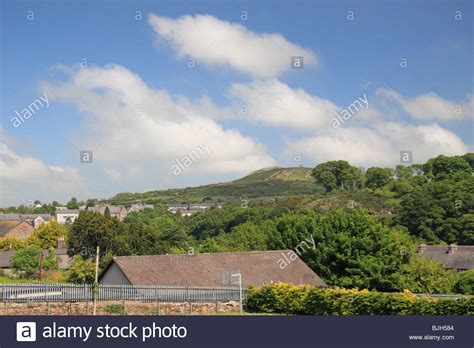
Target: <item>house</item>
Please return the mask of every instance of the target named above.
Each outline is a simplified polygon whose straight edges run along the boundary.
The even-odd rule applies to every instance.
[[[23,240],[27,239],[33,234],[34,230],[33,224],[25,220],[0,220],[0,240],[4,238],[13,238]]]
[[[13,272],[10,265],[11,258],[14,254],[14,250],[10,248],[10,250],[0,252],[0,274],[3,275],[12,275]]]
[[[67,253],[67,246],[65,241],[64,238],[60,238],[57,243],[57,247],[55,250],[56,255],[58,259],[58,268],[61,269],[69,269],[72,263],[72,259]]]
[[[275,251],[231,252],[222,253],[182,254],[153,255],[149,256],[122,256],[114,257],[101,274],[99,280],[103,284],[159,285],[182,286],[207,286],[211,287],[236,286],[234,274],[241,273],[242,283],[244,287],[251,285],[259,286],[276,282],[282,282],[294,284],[307,284],[325,288],[325,284],[298,256],[284,268],[279,267],[284,253],[289,251]]]
[[[453,244],[449,245],[432,245],[420,244],[417,253],[424,258],[434,260],[441,261],[444,265],[446,269],[453,269],[462,271],[474,268],[474,245],[457,245]]]
[[[154,209],[154,205],[149,204],[135,203],[137,204],[132,204],[128,211],[128,213],[135,212],[144,211],[142,210],[149,209]]]
[[[103,215],[105,214],[106,208],[108,208],[110,213],[110,216],[113,217],[117,218],[118,220],[123,221],[127,215],[127,209],[123,206],[119,206],[108,205],[104,206],[100,206],[88,207],[86,211],[90,211],[102,214]]]
[[[0,214],[0,221],[4,221],[8,220],[15,221],[19,221],[23,220],[28,222],[32,224],[34,228],[38,227],[40,225],[45,223],[49,223],[51,220],[51,216],[48,214]]]
[[[196,203],[167,203],[167,211],[168,211],[174,214],[178,213],[182,216],[189,216],[195,213],[203,211],[212,208],[222,208],[222,204],[217,202],[200,202]]]
[[[79,214],[79,210],[77,209],[59,209],[61,210],[56,210],[55,215],[56,221],[60,224],[70,224],[72,223],[78,218]]]

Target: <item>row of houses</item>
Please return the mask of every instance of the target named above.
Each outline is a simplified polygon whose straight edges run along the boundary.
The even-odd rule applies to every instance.
[[[173,214],[178,214],[182,216],[189,216],[198,212],[213,208],[221,208],[224,206],[218,202],[214,202],[204,201],[206,202],[190,203],[183,203],[171,202],[167,204],[167,211]]]
[[[90,211],[98,213],[104,215],[107,209],[109,210],[110,216],[116,218],[122,222],[129,213],[142,211],[146,209],[154,209],[153,205],[149,204],[135,203],[137,204],[132,204],[130,208],[126,208],[125,206],[121,205],[117,206],[113,205],[100,205],[92,207],[82,206],[77,209],[68,209],[65,207],[59,207],[56,209],[55,216],[56,220],[61,224],[73,223],[79,215],[80,211]]]

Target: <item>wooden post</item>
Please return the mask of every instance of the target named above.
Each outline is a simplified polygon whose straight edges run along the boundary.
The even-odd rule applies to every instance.
[[[189,302],[189,312],[192,316],[192,302]]]
[[[95,317],[96,313],[96,309],[97,303],[96,296],[94,292],[96,284],[98,284],[98,278],[99,260],[99,246],[97,246],[96,253],[95,272],[95,281],[93,291],[93,314]]]
[[[39,267],[39,280],[42,281],[43,269],[43,252],[44,251],[40,250],[40,254]]]

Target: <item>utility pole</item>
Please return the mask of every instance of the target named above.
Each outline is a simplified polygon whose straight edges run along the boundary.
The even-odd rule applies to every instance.
[[[95,292],[96,292],[96,287],[98,287],[98,280],[99,260],[99,247],[98,245],[96,251],[95,270],[95,280],[93,288],[93,314],[95,317],[96,313],[96,307],[97,303],[96,299],[97,295]]]

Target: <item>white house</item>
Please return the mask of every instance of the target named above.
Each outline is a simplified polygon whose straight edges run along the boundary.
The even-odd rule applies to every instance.
[[[55,212],[55,217],[57,222],[61,224],[67,224],[72,223],[78,218],[79,214],[79,210],[77,209],[60,209]]]

